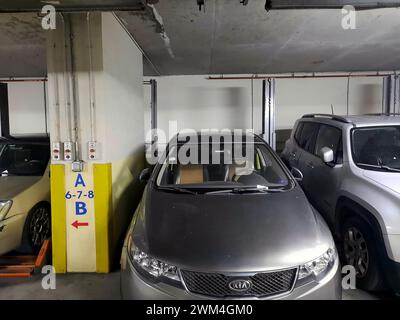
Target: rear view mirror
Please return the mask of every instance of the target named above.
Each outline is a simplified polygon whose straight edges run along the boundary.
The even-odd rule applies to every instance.
[[[294,167],[291,170],[291,172],[296,181],[300,181],[299,182],[303,180],[303,176],[302,172],[298,169]]]
[[[151,174],[151,170],[150,168],[146,168],[142,170],[139,176],[139,181],[143,182],[147,182],[150,178]]]
[[[322,147],[320,151],[320,156],[324,163],[330,163],[334,161],[334,154],[332,149],[328,147]]]

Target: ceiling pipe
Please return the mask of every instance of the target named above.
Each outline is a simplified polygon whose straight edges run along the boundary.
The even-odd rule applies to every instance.
[[[0,78],[0,82],[4,83],[21,82],[46,82],[48,81],[47,78],[29,79],[17,79],[13,78],[9,77],[11,78]]]
[[[328,1],[310,0],[306,1],[302,0],[266,0],[265,8],[267,11],[272,10],[286,10],[319,9],[341,9],[345,6],[351,5],[357,10],[369,10],[387,8],[396,8],[400,7],[400,0],[382,0],[378,1],[370,0],[365,0],[361,1],[357,0],[332,0]]]
[[[90,23],[91,23],[90,18],[90,12],[87,12],[86,16],[87,28],[88,53],[89,61],[88,75],[89,77],[89,102],[90,118],[90,122],[91,142],[96,142],[96,125],[95,121],[96,111],[95,86],[95,83],[93,73],[92,50],[91,28]]]
[[[381,77],[390,75],[394,75],[396,74],[395,70],[390,72],[375,72],[367,73],[369,72],[361,73],[350,72],[348,73],[336,73],[328,74],[330,73],[306,74],[268,74],[264,75],[244,76],[210,76],[205,79],[209,80],[251,80],[251,79],[255,80],[259,79],[261,80],[269,78],[282,79],[293,79],[316,78],[338,78],[361,77]]]
[[[91,0],[69,1],[65,0],[61,1],[38,1],[31,0],[27,1],[0,1],[0,13],[18,13],[22,12],[35,13],[41,10],[44,4],[48,4],[53,5],[58,13],[82,12],[85,13],[91,11],[104,12],[119,11],[142,12],[145,10],[146,3],[151,3],[153,4],[158,2],[158,0],[107,0],[95,1]]]

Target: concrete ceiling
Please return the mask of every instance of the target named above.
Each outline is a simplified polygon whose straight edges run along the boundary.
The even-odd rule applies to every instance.
[[[400,25],[400,9],[379,9],[356,12],[356,30],[344,30],[341,25],[342,19],[342,11],[337,9],[315,10],[282,10],[266,12],[264,8],[265,0],[251,0],[246,7],[239,5],[238,1],[226,0],[206,1],[205,12],[200,12],[192,1],[171,0],[167,2],[162,0],[155,6],[157,15],[162,18],[164,33],[157,33],[153,20],[142,14],[122,12],[119,15],[142,48],[159,72],[164,75],[183,74],[225,74],[342,71],[387,70],[400,69],[400,39],[398,32]],[[155,73],[147,68],[146,73]]]
[[[0,12],[17,12],[26,11],[30,12],[40,10],[45,4],[50,4],[56,7],[57,11],[104,10],[142,10],[146,3],[168,2],[170,0],[16,0],[1,0],[0,5]],[[322,8],[341,8],[345,5],[352,5],[359,9],[394,7],[400,6],[400,0],[310,0],[264,0],[265,7],[269,9]],[[214,0],[185,0],[194,3],[198,1],[207,3]],[[241,3],[245,5],[256,0],[240,0]]]
[[[356,16],[357,30],[345,30],[341,27],[342,15],[341,10],[335,9],[301,10],[273,10],[269,12],[264,11],[265,0],[249,0],[247,7],[240,5],[238,0],[206,0],[204,11],[199,11],[195,0],[161,0],[153,7],[148,7],[146,11],[118,12],[118,16],[132,34],[154,66],[156,71],[146,62],[145,75],[154,75],[158,73],[164,75],[189,74],[222,74],[302,72],[400,70],[400,39],[398,32],[400,25],[400,9],[383,9],[359,11]],[[45,33],[41,28],[39,14],[25,13],[13,14],[4,12],[0,17],[0,77],[34,77],[46,75],[45,47]]]
[[[45,45],[46,41],[44,32],[41,26],[41,19],[37,14],[27,13],[19,14],[0,14],[0,77],[41,77],[46,76],[46,50]]]

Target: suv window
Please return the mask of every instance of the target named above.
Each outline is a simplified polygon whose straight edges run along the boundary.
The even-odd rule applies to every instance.
[[[320,151],[323,147],[328,147],[332,149],[335,156],[334,162],[337,163],[338,161],[341,162],[342,156],[339,154],[342,152],[341,141],[341,130],[335,127],[327,125],[321,125],[318,134],[316,141],[314,154],[318,156]]]
[[[318,132],[319,124],[310,122],[305,122],[303,125],[298,143],[300,147],[307,151],[311,153],[314,153],[314,149],[317,132]]]
[[[297,127],[294,137],[297,142],[299,143],[301,135],[301,133],[303,126],[303,122],[300,122]]]
[[[398,172],[400,169],[400,126],[383,126],[379,127],[367,127],[354,129],[352,135],[352,146],[353,158],[356,164],[367,170],[390,171]]]

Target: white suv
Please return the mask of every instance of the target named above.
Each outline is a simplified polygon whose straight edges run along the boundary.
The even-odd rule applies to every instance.
[[[296,122],[295,126],[282,154],[282,158],[289,167],[299,169],[303,175],[302,186],[309,200],[324,216],[339,240],[343,259],[342,263],[353,265],[357,272],[357,286],[367,290],[379,290],[389,287],[400,293],[400,115],[388,115],[338,116],[313,114],[304,116]]]

